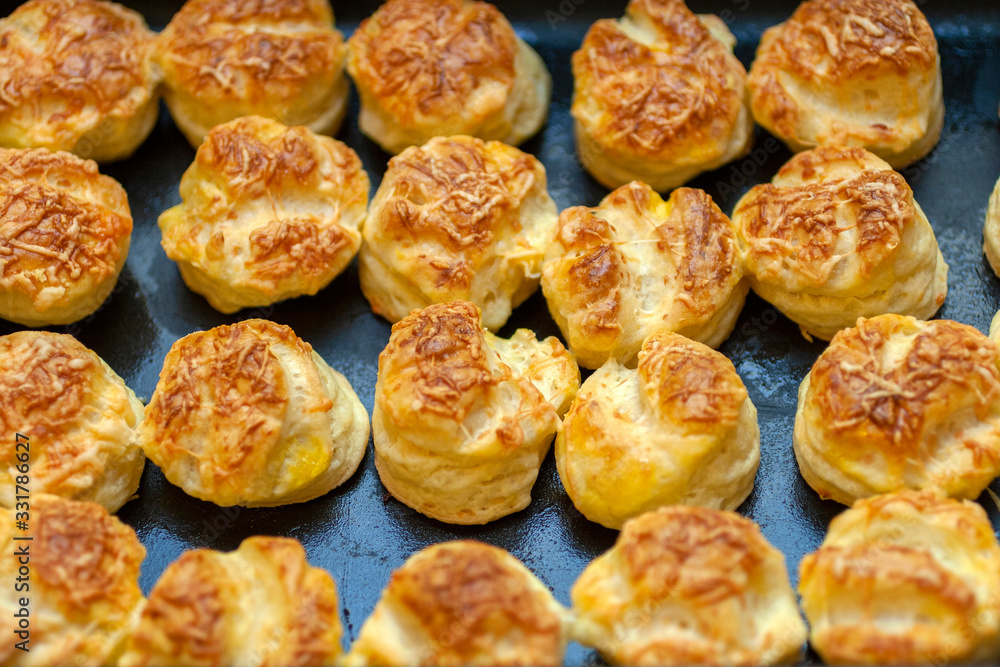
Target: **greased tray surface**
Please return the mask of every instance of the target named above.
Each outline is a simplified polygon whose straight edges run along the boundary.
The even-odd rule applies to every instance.
[[[544,462],[528,509],[482,527],[451,526],[426,518],[389,497],[378,480],[370,447],[358,472],[339,489],[308,503],[268,509],[223,508],[191,498],[167,482],[155,464],[146,465],[137,499],[127,503],[117,515],[135,529],[147,550],[140,583],[147,594],[166,566],[188,548],[235,549],[244,538],[257,534],[292,536],[303,542],[312,564],[326,569],[337,579],[347,647],[354,640],[392,572],[413,552],[444,539],[473,538],[505,548],[533,570],[568,605],[570,587],[585,565],[611,546],[617,533],[583,519],[562,490],[551,452]],[[135,223],[130,256],[112,298],[89,320],[52,330],[71,333],[102,356],[145,401],[152,395],[164,357],[173,341],[191,332],[258,316],[288,325],[349,379],[368,410],[372,409],[378,355],[389,338],[390,324],[372,314],[359,289],[355,264],[318,295],[226,317],[185,288],[176,269],[160,248],[156,216],[179,201],[177,184],[195,154],[164,109],[150,139],[127,161],[101,167],[127,189]],[[942,140],[929,157],[903,171],[934,228],[949,267],[949,295],[939,315],[985,329],[1000,304],[1000,284],[982,255],[982,227],[988,197],[1000,172],[1000,1],[917,0],[935,28],[942,57],[946,114]],[[759,411],[762,457],[754,491],[739,511],[760,524],[766,537],[785,554],[794,585],[801,556],[818,547],[830,519],[844,508],[820,500],[798,475],[791,442],[797,386],[825,345],[804,341],[797,328],[766,303],[751,294],[732,337],[720,348],[734,363]],[[594,19],[621,16],[625,0],[494,0],[523,36],[543,57],[555,81],[549,121],[539,136],[521,146],[546,164],[551,193],[560,209],[574,205],[595,205],[608,191],[588,177],[576,161],[569,108],[572,86],[569,57]],[[727,214],[749,186],[768,181],[791,154],[759,127],[751,156],[693,180],[689,185],[707,190]],[[738,38],[737,56],[749,67],[761,31],[789,16],[797,4],[794,0],[688,0],[693,11],[718,13]],[[354,94],[345,127],[337,137],[358,151],[376,189],[389,157],[357,129],[358,103]],[[539,292],[515,311],[502,336],[526,326],[542,336],[559,335]],[[348,35],[379,3],[333,1],[339,29]],[[162,29],[181,2],[124,2],[143,13],[153,29]],[[569,664],[599,662],[596,654],[573,643],[566,657]],[[988,491],[980,500],[998,527],[998,507]],[[0,335],[20,328],[0,320]],[[0,3],[5,16],[17,3]]]

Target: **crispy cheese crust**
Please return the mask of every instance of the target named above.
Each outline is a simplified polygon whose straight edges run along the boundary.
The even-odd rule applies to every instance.
[[[288,327],[264,320],[250,320],[191,334],[177,341],[169,352],[138,433],[139,444],[170,481],[192,496],[221,505],[272,506],[309,501],[337,487],[354,473],[364,454],[370,432],[366,411],[346,379],[331,368]]]
[[[500,339],[483,329],[477,307],[468,301],[435,305],[415,312],[394,326],[390,340],[380,357],[372,422],[377,470],[386,489],[401,502],[430,517],[450,523],[483,524],[526,507],[541,464],[559,424],[559,413],[567,408],[580,383],[579,368],[555,338],[537,341],[533,333],[521,329],[509,340]]]
[[[797,152],[819,145],[864,146],[898,170],[924,156],[937,143],[943,124],[944,113],[939,55],[933,31],[918,6],[909,0],[812,0],[802,3],[787,21],[765,31],[749,74],[752,113],[759,124],[787,143],[790,149]]]
[[[928,492],[905,491],[859,501],[832,521],[821,548],[801,561],[799,590],[803,608],[811,627],[810,642],[826,663],[833,664],[946,664],[952,662],[994,662],[1000,654],[1000,547],[983,507],[971,502],[950,500]]]
[[[250,115],[213,128],[181,180],[182,203],[164,212],[159,219],[163,245],[168,257],[177,262],[184,282],[222,313],[233,313],[244,307],[261,307],[295,296],[316,294],[345,269],[361,245],[360,229],[367,209],[369,180],[356,153],[338,140],[314,134],[304,126],[290,128],[272,120]]]
[[[520,665],[561,666],[568,637],[567,613],[541,582],[515,558],[501,549],[473,541],[453,541],[428,547],[412,556],[394,573],[372,614],[365,622],[344,663],[346,667],[428,665]]]
[[[82,319],[97,310],[111,292],[124,265],[131,240],[132,219],[125,191],[114,179],[100,174],[96,163],[64,152],[51,152],[45,149],[0,149],[0,317],[27,326],[66,324]]]
[[[152,64],[153,37],[141,15],[118,4],[94,0],[30,0],[0,21],[0,138],[0,145],[15,148],[42,148],[72,152],[84,158],[105,162],[127,158],[145,140],[155,123],[158,111],[158,76]]]
[[[858,321],[856,327],[839,332],[800,385],[794,435],[795,451],[803,477],[822,496],[848,505],[856,499],[906,488],[930,488],[954,497],[975,499],[1000,472],[1000,347],[972,327],[947,320],[924,322],[908,317],[889,315]]]

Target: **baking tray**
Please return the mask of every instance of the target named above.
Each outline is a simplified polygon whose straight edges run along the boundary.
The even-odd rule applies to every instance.
[[[117,515],[134,528],[148,551],[139,583],[147,594],[166,566],[188,548],[205,547],[231,551],[247,536],[263,534],[295,537],[304,544],[312,564],[325,568],[337,579],[346,647],[353,642],[393,571],[413,552],[440,541],[470,537],[503,547],[525,563],[567,605],[571,584],[588,563],[611,546],[617,533],[583,519],[561,488],[552,454],[545,459],[528,509],[482,527],[451,526],[424,517],[389,497],[379,482],[370,449],[356,474],[339,489],[308,503],[268,509],[223,508],[191,498],[167,482],[155,464],[147,463],[137,498],[124,506]],[[151,136],[130,160],[101,168],[125,185],[135,221],[131,252],[115,293],[95,315],[80,323],[52,330],[71,333],[103,357],[145,401],[149,399],[169,345],[188,333],[253,317],[265,317],[288,325],[349,379],[368,410],[372,409],[378,355],[389,338],[390,324],[372,314],[360,292],[355,264],[318,295],[230,316],[219,314],[184,286],[176,269],[160,248],[156,216],[179,201],[178,180],[195,155],[164,109]],[[917,0],[933,25],[941,50],[946,111],[943,139],[929,157],[903,171],[931,222],[949,266],[949,295],[939,315],[985,329],[1000,304],[1000,285],[983,256],[981,230],[989,195],[1000,172],[1000,3],[969,0]],[[760,524],[766,537],[785,554],[794,585],[801,556],[819,547],[829,520],[844,507],[818,498],[798,474],[791,443],[797,386],[825,345],[805,341],[793,324],[752,294],[731,337],[720,349],[734,362],[759,412],[762,456],[755,489],[739,511]],[[521,35],[538,50],[555,79],[549,121],[540,135],[521,146],[546,164],[550,191],[560,209],[573,205],[595,205],[608,191],[586,175],[575,158],[569,107],[572,88],[570,57],[594,19],[622,15],[625,0],[496,0]],[[689,184],[707,190],[727,214],[749,186],[768,181],[791,154],[759,127],[751,156],[698,178]],[[693,11],[719,13],[738,38],[737,56],[749,67],[760,32],[790,15],[797,3],[792,0],[689,0]],[[341,139],[359,153],[376,189],[390,157],[358,132],[357,97],[354,93]],[[559,335],[539,292],[516,310],[501,335],[526,326],[542,336]],[[338,25],[347,35],[378,6],[375,2],[335,2]],[[162,29],[181,2],[124,2],[143,13],[153,29]],[[597,654],[572,643],[566,657],[569,664],[601,662]],[[980,499],[996,527],[1000,524],[997,505],[988,492]],[[0,335],[20,328],[0,320]],[[6,15],[17,3],[0,3]]]

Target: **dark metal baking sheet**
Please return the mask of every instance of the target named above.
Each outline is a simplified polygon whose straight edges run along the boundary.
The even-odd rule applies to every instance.
[[[167,565],[190,547],[233,548],[253,534],[291,535],[304,543],[312,563],[330,570],[338,584],[347,646],[353,641],[393,570],[413,552],[432,543],[457,538],[475,538],[503,547],[525,562],[567,605],[570,586],[589,561],[610,547],[616,534],[582,518],[562,490],[551,453],[544,463],[528,509],[483,527],[455,527],[423,517],[388,496],[377,479],[370,449],[357,473],[344,486],[310,503],[269,509],[222,508],[193,499],[167,482],[155,465],[147,464],[138,495],[119,512],[119,517],[134,527],[148,551],[140,582],[147,593]],[[164,109],[150,138],[130,160],[102,168],[126,187],[135,221],[131,251],[118,288],[100,311],[83,323],[52,329],[72,333],[102,356],[143,399],[150,397],[168,346],[187,333],[251,317],[266,317],[290,326],[349,379],[370,412],[379,353],[389,337],[389,324],[372,314],[360,292],[354,264],[321,294],[231,316],[219,314],[183,285],[177,271],[160,248],[156,216],[179,201],[177,183],[194,154]],[[995,0],[917,0],[932,22],[940,44],[947,111],[942,141],[929,157],[903,171],[931,221],[949,266],[949,295],[940,315],[985,329],[1000,304],[1000,286],[981,253],[981,230],[989,194],[1000,172],[1000,4]],[[762,459],[754,491],[739,511],[760,524],[766,537],[785,554],[794,584],[800,557],[819,546],[828,522],[843,507],[819,500],[798,474],[790,442],[798,385],[824,345],[807,343],[793,325],[760,299],[751,295],[731,337],[720,349],[733,360],[760,413]],[[522,146],[547,166],[551,192],[559,207],[596,203],[608,192],[582,172],[574,154],[569,104],[572,87],[569,58],[593,19],[620,16],[625,0],[496,0],[524,38],[538,50],[552,72],[554,87],[550,118],[542,133]],[[706,189],[727,213],[747,188],[770,179],[790,153],[758,127],[755,150],[747,158],[696,179],[690,185]],[[762,30],[792,13],[794,0],[689,0],[693,11],[719,13],[740,40],[736,55],[748,66]],[[356,94],[340,138],[360,154],[376,188],[389,157],[358,132]],[[558,333],[539,292],[515,312],[502,334],[527,326],[542,336]],[[348,35],[378,3],[333,1],[339,27]],[[125,2],[144,13],[152,28],[161,29],[181,2]],[[571,644],[567,663],[597,662],[595,653]],[[980,500],[999,526],[997,506],[987,492]],[[0,335],[19,327],[0,321]],[[3,3],[6,15],[16,3]]]

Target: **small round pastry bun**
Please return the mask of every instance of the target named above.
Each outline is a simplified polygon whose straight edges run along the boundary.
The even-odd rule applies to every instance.
[[[558,218],[557,207],[547,192],[545,167],[534,157],[502,143],[463,136],[434,138],[422,147],[411,147],[391,160],[362,227],[363,241],[359,256],[360,285],[374,312],[395,323],[415,309],[456,300],[470,300],[481,308],[485,325],[494,332],[503,326],[513,310],[537,289],[546,246],[552,241]]]
[[[638,355],[638,369],[631,370],[612,358],[583,383],[555,440],[556,463],[563,485],[575,506],[590,520],[618,530],[627,519],[664,505],[682,504],[734,511],[751,493],[760,459],[760,438],[755,407],[732,363],[720,353],[675,333],[663,331],[650,335]]]
[[[779,171],[770,184],[756,185],[739,200],[732,215],[745,253],[745,269],[752,289],[800,326],[804,334],[829,341],[838,330],[853,326],[858,318],[894,313],[928,319],[943,305],[947,290],[947,269],[934,232],[905,179],[881,159],[861,148],[821,147],[794,156]]]
[[[998,345],[1000,345],[1000,311],[998,311],[993,318],[990,325],[988,336],[992,341]]]
[[[133,222],[125,190],[117,181],[99,173],[97,164],[65,152],[52,152],[45,149],[0,149],[0,317],[30,327],[68,324],[84,318],[96,311],[111,293],[124,266],[130,245]]]
[[[165,570],[151,592],[147,604],[121,658],[118,667],[186,666],[191,665],[294,665],[299,666],[332,665],[342,654],[338,596],[334,580],[326,571],[309,565],[302,544],[291,538],[256,536],[245,539],[236,551],[225,553],[208,549],[186,551]]]
[[[671,330],[716,348],[728,337],[743,306],[749,287],[743,279],[742,261],[732,222],[702,189],[676,188],[666,202],[645,183],[633,182],[612,191],[595,209],[581,206],[565,209],[560,215],[555,239],[546,252],[541,283],[550,311],[578,362],[586,368],[598,368],[610,358],[632,366],[644,339],[656,330]]]
[[[164,99],[176,124],[195,148],[199,145],[212,127],[243,116],[256,115],[272,118],[290,126],[303,125],[320,134],[333,135],[339,130],[346,112],[349,89],[344,69],[346,50],[342,34],[334,28],[334,16],[327,0],[188,0],[157,38],[156,60],[164,75]]]
[[[264,117],[248,116],[214,127],[198,149],[194,162],[183,175],[180,188],[182,203],[164,212],[158,220],[167,257],[178,263],[181,276],[190,289],[204,296],[215,309],[231,314],[245,307],[261,307],[295,296],[316,294],[344,270],[358,250],[361,240],[360,227],[367,210],[369,179],[356,152],[335,139],[315,134],[304,126],[290,128]]]
[[[541,57],[517,35],[501,12],[491,4],[470,0],[388,0],[354,32],[348,42],[349,51],[347,67],[362,100],[359,121],[361,131],[391,154],[396,154],[411,146],[420,146],[435,136],[469,135],[516,145],[538,132],[547,117],[551,91],[551,78]]]
[[[753,120],[747,104],[746,70],[732,52],[736,41],[722,20],[713,15],[695,16],[681,0],[631,0],[621,20],[602,19],[593,24],[572,59],[574,90],[571,112],[574,118],[577,148],[582,164],[597,181],[611,189],[639,179],[661,193],[679,186],[701,173],[715,169],[747,153],[753,140]]]
[[[1000,548],[985,510],[975,502],[946,499],[932,492],[906,491],[860,500],[833,520],[821,547],[801,561],[799,588],[803,610],[811,627],[810,643],[827,664],[847,665],[902,664],[995,663],[1000,654]]]
[[[30,0],[0,22],[0,90],[0,145],[13,148],[42,148],[72,152],[81,157],[107,162],[128,158],[147,137],[157,120],[159,76],[152,63],[154,33],[150,31],[141,15],[118,4],[96,0]]]
[[[76,501],[32,491],[27,531],[17,530],[15,521],[24,519],[25,511],[5,510],[0,521],[0,543],[4,556],[0,561],[0,579],[7,583],[0,592],[0,630],[5,638],[0,644],[0,664],[10,667],[51,667],[57,665],[77,665],[88,667],[115,665],[129,634],[137,621],[145,601],[138,583],[140,567],[147,553],[133,530],[96,503]],[[26,640],[27,653],[14,645]],[[30,604],[26,612],[20,601],[27,597]],[[15,588],[15,583],[27,583],[28,588]]]
[[[562,665],[569,632],[568,612],[554,598],[547,587],[518,560],[502,549],[475,541],[463,540],[432,545],[411,556],[392,576],[372,614],[364,623],[357,639],[343,663],[344,667],[432,665],[529,665],[554,667]]]
[[[468,301],[434,305],[415,312],[393,326],[389,343],[380,355],[372,422],[376,468],[386,489],[402,503],[431,518],[453,524],[484,524],[527,507],[540,466],[559,425],[559,417],[568,407],[579,387],[580,373],[572,357],[554,336],[538,342],[532,332],[520,328],[510,340],[500,339],[483,328],[478,308]]]
[[[848,505],[861,498],[905,489],[934,489],[947,496],[975,499],[1000,472],[1000,347],[974,328],[945,319],[926,322],[898,315],[859,319],[856,327],[839,332],[800,384],[793,439],[795,453],[803,478],[823,497]]]
[[[998,276],[1000,276],[1000,180],[999,178],[989,200],[984,227],[984,251],[991,267]]]
[[[145,461],[142,451],[133,441],[134,430],[143,415],[143,405],[121,379],[102,359],[71,336],[43,331],[23,331],[0,337],[0,456],[4,464],[0,472],[0,506],[10,508],[15,506],[16,485],[19,478],[30,479],[31,493],[46,493],[77,500],[94,501],[113,514],[136,493]]]
[[[821,145],[862,146],[879,156],[898,170],[926,155],[937,144],[943,125],[944,111],[939,53],[933,31],[924,15],[912,0],[812,0],[803,2],[787,21],[764,31],[748,79],[751,106],[755,120],[795,152]]]
[[[598,649],[612,664],[635,665],[766,665],[790,663],[800,657],[807,633],[788,576],[783,555],[766,540],[755,523],[734,513],[698,507],[672,506],[649,512],[627,521],[613,548],[593,561],[578,578],[571,591],[574,617],[573,640]]]
[[[368,414],[345,377],[331,367],[288,327],[265,320],[253,319],[190,334],[175,342],[167,356],[159,380],[138,432],[139,444],[169,480],[190,495],[223,506],[268,507],[309,501],[337,487],[353,474],[363,457],[369,436]]]

